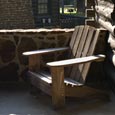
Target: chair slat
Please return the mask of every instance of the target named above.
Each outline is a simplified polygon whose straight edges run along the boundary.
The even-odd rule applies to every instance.
[[[74,57],[75,57],[76,51],[79,45],[79,43],[81,39],[82,34],[84,29],[84,26],[80,26],[79,29],[78,33],[76,37],[75,43],[74,44],[73,49],[71,49]]]
[[[99,30],[96,30],[94,37],[94,39],[92,41],[89,49],[87,55],[92,55],[94,53],[96,46],[96,44],[98,40],[100,32]],[[87,74],[91,63],[86,63],[88,64],[84,64],[84,65],[83,69],[82,74],[84,81]]]
[[[72,42],[70,42],[71,44],[70,44],[70,48],[71,48],[71,54],[68,55],[71,55],[70,57],[73,58],[75,57],[76,54],[76,51],[78,47],[81,40],[82,34],[84,30],[84,26],[78,26],[75,29],[77,31],[76,37],[74,33],[74,36],[73,35],[71,40]],[[76,65],[74,65],[73,67],[70,67],[67,69],[67,72],[69,77],[70,76],[71,78],[74,78],[75,74],[76,74],[76,71],[75,72],[73,68],[74,68],[74,66],[75,66],[76,69]],[[78,78],[77,76],[76,78]],[[78,65],[77,68],[78,68]],[[74,43],[73,42],[74,41]],[[74,39],[74,40],[73,40]],[[72,45],[73,45],[73,46]]]
[[[84,27],[84,29],[82,35],[82,36],[78,45],[78,49],[77,49],[75,57],[77,58],[81,57],[84,47],[87,41],[87,37],[89,26]]]
[[[93,54],[95,50],[96,45],[99,35],[100,31],[99,30],[94,28],[95,27],[87,26],[79,26],[79,28],[77,28],[77,33],[78,34],[74,34],[74,37],[71,39],[73,39],[70,45],[73,45],[73,47],[71,46],[72,53],[74,53],[71,55],[77,58],[88,56]],[[86,76],[90,66],[90,63],[86,63],[86,64],[75,65],[71,67],[69,72],[70,72],[69,76],[73,79],[79,81],[83,83],[85,82]],[[75,43],[72,42],[75,41]],[[75,36],[76,35],[76,38]]]
[[[70,42],[69,46],[70,48],[69,56],[70,58],[74,58],[76,53],[76,50],[80,41],[83,30],[83,27],[85,26],[76,26],[75,29],[75,31],[74,31],[71,39]],[[67,76],[70,76],[70,73],[74,74],[70,71],[72,71],[72,67],[68,67],[70,68],[67,68],[66,72]],[[73,76],[72,74],[71,76]]]
[[[89,27],[88,32],[88,33],[85,44],[84,45],[84,46],[81,56],[82,57],[88,56],[88,51],[90,50],[93,39],[94,41],[94,36],[96,31],[94,27]],[[81,72],[82,73],[84,72],[82,72],[83,70],[85,65],[90,65],[88,64],[81,64],[80,63],[79,68]],[[83,78],[84,74],[82,74],[82,78],[80,76],[81,80],[80,78],[79,81],[83,81],[84,80],[84,76]],[[90,55],[92,55],[91,53]],[[85,68],[87,69],[89,68]],[[86,70],[86,71],[87,71],[88,70]]]
[[[88,31],[89,26],[81,26],[80,25],[79,30],[78,34],[80,35],[76,36],[76,38],[75,43],[73,49],[72,48],[73,52],[73,55],[78,58],[79,57],[80,57],[85,43]],[[79,80],[81,77],[80,70],[78,65],[74,65],[71,69],[70,75],[69,76],[74,79],[77,80]]]
[[[82,57],[87,56],[87,54],[89,50],[92,43],[92,40],[95,38],[93,38],[96,30],[94,29],[91,28],[93,27],[90,27],[88,32],[87,39],[87,40],[84,46],[84,51],[82,51]]]
[[[70,47],[72,50],[76,39],[77,34],[78,35],[79,28],[80,27],[76,26],[74,31],[72,35],[72,39],[70,41]]]

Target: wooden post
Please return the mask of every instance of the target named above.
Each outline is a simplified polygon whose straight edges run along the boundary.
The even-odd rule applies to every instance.
[[[52,81],[52,100],[54,107],[59,108],[64,106],[65,102],[65,92],[64,77],[64,68],[62,67],[51,67]]]
[[[40,55],[30,55],[29,58],[29,70],[36,71],[40,69]]]

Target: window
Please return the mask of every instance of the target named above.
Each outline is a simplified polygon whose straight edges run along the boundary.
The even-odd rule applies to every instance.
[[[38,0],[38,14],[47,14],[48,12],[48,0]]]

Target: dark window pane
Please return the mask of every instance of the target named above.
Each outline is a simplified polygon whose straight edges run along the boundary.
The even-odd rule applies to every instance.
[[[47,7],[48,3],[48,0],[38,0],[38,14],[44,14],[48,13],[48,5]]]

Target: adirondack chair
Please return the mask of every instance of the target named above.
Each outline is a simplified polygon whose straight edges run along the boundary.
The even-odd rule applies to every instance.
[[[68,96],[72,97],[83,96],[85,93],[96,92],[99,90],[93,88],[86,85],[86,80],[88,72],[91,66],[91,62],[96,61],[103,61],[105,57],[106,56],[101,54],[95,55],[94,56],[98,40],[104,37],[105,37],[106,32],[104,30],[98,29],[95,28],[87,25],[81,26],[76,26],[70,41],[69,47],[59,48],[52,48],[34,51],[28,51],[23,53],[23,55],[28,56],[29,56],[29,69],[28,74],[30,77],[31,84],[40,89],[44,92],[52,96],[52,102],[55,107],[61,107],[65,105],[65,97]],[[68,52],[68,56],[71,59],[67,58],[66,60],[62,60],[53,62],[50,62],[46,63],[50,70],[49,73],[45,71],[40,69],[40,58],[42,55],[46,55],[49,53],[59,52],[60,51],[66,51]]]

